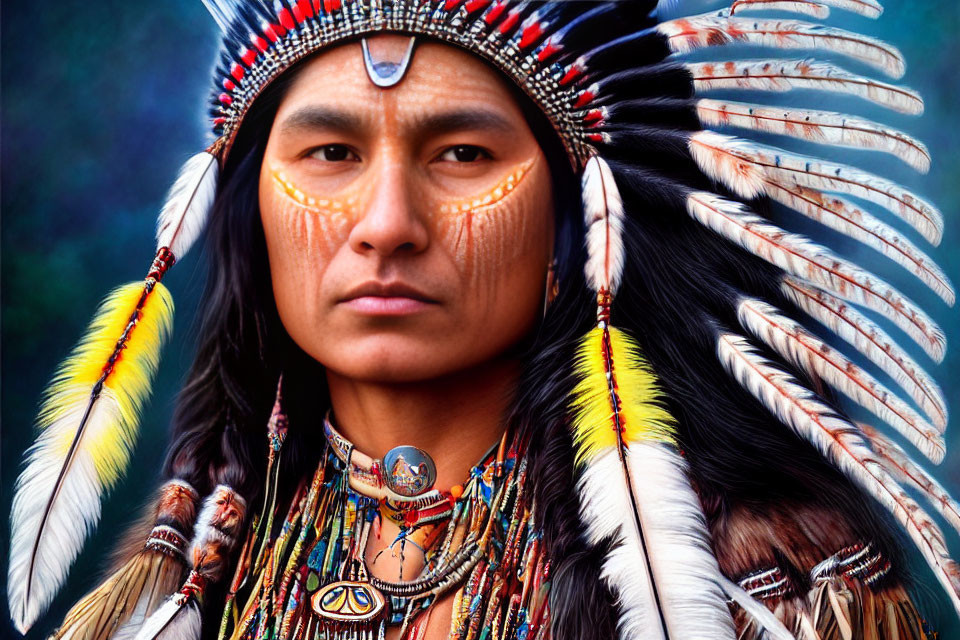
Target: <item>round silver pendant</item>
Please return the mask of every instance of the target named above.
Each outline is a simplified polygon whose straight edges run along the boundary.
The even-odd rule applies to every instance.
[[[400,496],[409,497],[419,496],[432,488],[436,480],[436,468],[432,459],[425,451],[413,446],[399,446],[388,451],[382,461],[382,471],[383,481],[389,489]]]

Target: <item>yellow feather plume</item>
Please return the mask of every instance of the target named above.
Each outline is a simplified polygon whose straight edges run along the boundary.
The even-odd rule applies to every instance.
[[[657,385],[656,376],[641,354],[639,346],[629,335],[614,327],[607,328],[595,327],[584,336],[578,349],[575,366],[579,381],[573,392],[574,425],[573,429],[577,464],[586,464],[609,448],[619,446],[614,417],[614,399],[607,376],[608,360],[604,349],[605,331],[609,333],[610,359],[613,368],[611,377],[620,401],[619,413],[625,447],[637,442],[655,442],[674,443],[675,420],[661,404],[662,394]]]
[[[156,283],[144,303],[139,318],[109,376],[105,379],[103,392],[116,404],[115,429],[104,430],[91,450],[96,470],[105,489],[113,486],[128,461],[132,440],[136,435],[140,411],[151,390],[151,381],[159,365],[161,348],[172,329],[174,307],[171,293],[160,283]],[[144,291],[143,282],[134,282],[116,288],[105,298],[89,326],[87,332],[68,358],[61,364],[46,390],[37,421],[39,429],[43,430],[87,403],[92,389],[101,376]],[[58,452],[65,456],[69,450],[75,434],[65,430],[57,438]]]
[[[136,436],[140,411],[151,390],[151,380],[159,364],[160,350],[172,327],[173,304],[169,291],[152,279],[116,288],[103,302],[80,343],[60,366],[46,391],[38,418],[39,436],[26,455],[26,464],[17,482],[11,518],[12,529],[7,594],[14,623],[23,634],[43,612],[65,579],[70,565],[79,553],[86,536],[99,519],[101,495],[115,484],[127,465]]]

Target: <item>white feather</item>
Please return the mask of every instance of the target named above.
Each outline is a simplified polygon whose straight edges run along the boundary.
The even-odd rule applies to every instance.
[[[608,165],[601,157],[594,155],[586,162],[582,179],[582,193],[586,231],[587,261],[585,267],[585,273],[588,285],[595,290],[606,289],[611,293],[615,293],[620,283],[624,261],[624,247],[622,238],[624,213],[622,201],[611,170]]]
[[[884,331],[871,320],[846,303],[823,290],[792,276],[785,276],[781,289],[797,306],[853,346],[898,383],[937,424],[947,424],[949,415],[943,394],[936,382]]]
[[[795,20],[731,18],[722,11],[672,20],[658,25],[658,31],[668,39],[668,44],[673,52],[684,54],[699,48],[738,43],[743,43],[780,49],[804,49],[825,50],[845,55],[870,65],[895,78],[901,78],[905,71],[905,64],[902,54],[893,46],[874,38],[832,27]]]
[[[719,584],[722,576],[710,546],[709,537],[699,501],[686,476],[686,465],[680,455],[665,445],[650,443],[632,443],[627,451],[634,492],[638,499],[644,538],[670,638],[674,640],[718,640],[735,638],[732,619]],[[582,514],[590,541],[595,544],[613,535],[615,547],[605,559],[601,576],[610,584],[620,601],[622,613],[618,626],[621,640],[662,638],[660,616],[653,596],[639,533],[630,514],[633,510],[618,452],[612,448],[591,461],[578,484]]]
[[[836,112],[796,109],[708,99],[697,100],[696,110],[701,123],[709,127],[729,126],[796,138],[827,145],[868,149],[886,152],[899,158],[919,171],[926,173],[930,166],[930,156],[926,147],[920,142],[905,133],[885,127],[877,123]]]
[[[789,631],[773,612],[768,609],[766,605],[750,596],[744,589],[724,576],[720,577],[720,586],[724,593],[745,611],[765,632],[762,637],[766,640],[796,640],[794,634]]]
[[[930,518],[888,473],[864,440],[861,431],[853,424],[838,416],[811,391],[803,387],[789,374],[777,368],[756,352],[745,338],[731,333],[723,333],[718,336],[717,352],[720,360],[731,375],[778,419],[812,444],[843,473],[886,508],[905,530],[944,587],[956,609],[960,614],[960,567],[949,555],[942,532]]]
[[[86,402],[71,405],[71,409],[43,430],[26,454],[26,466],[17,480],[11,515],[12,535],[7,587],[11,618],[19,631],[24,634],[45,610],[64,581],[86,538],[99,520],[101,509],[101,496],[104,491],[90,450],[78,446],[61,483],[58,499],[50,502],[64,463],[64,456],[75,434],[86,406]],[[120,409],[111,391],[105,386],[93,407],[83,435],[89,441],[96,441],[117,424]],[[88,399],[90,390],[85,387],[76,391],[79,397]],[[49,502],[50,510],[44,522],[44,514]]]
[[[109,640],[135,640],[136,635],[147,619],[147,607],[153,594],[142,594],[133,612],[129,618],[111,634]],[[59,640],[70,640],[70,637],[64,637]],[[76,630],[81,627],[75,627]]]
[[[919,249],[901,233],[865,211],[848,200],[806,187],[765,181],[766,194],[772,199],[792,209],[874,249],[904,268],[920,280],[951,306],[955,300],[955,291],[948,277],[931,258]]]
[[[699,222],[752,253],[789,273],[821,287],[843,298],[865,306],[886,316],[918,343],[933,359],[942,360],[946,348],[946,338],[942,330],[915,304],[882,280],[800,235],[787,232],[748,211],[741,203],[728,200],[708,192],[691,192],[687,198],[688,212]]]
[[[180,259],[185,255],[204,229],[216,195],[218,171],[218,160],[211,154],[205,151],[192,156],[183,166],[177,178],[170,190],[157,222],[157,248],[168,247],[176,259]]]
[[[852,195],[879,204],[911,225],[933,244],[938,244],[943,235],[944,223],[942,213],[931,204],[913,193],[890,181],[850,166],[823,161],[812,157],[789,153],[780,149],[708,131],[700,131],[690,136],[689,146],[692,156],[704,173],[726,185],[742,197],[750,199],[766,193],[766,182],[801,186]]]
[[[851,73],[835,65],[810,59],[798,60],[760,59],[752,60],[689,63],[685,65],[693,77],[695,92],[700,93],[721,89],[734,89],[785,92],[797,89],[810,89],[856,96],[902,113],[918,115],[924,111],[923,99],[915,92],[909,89],[877,81]]]
[[[774,307],[760,300],[743,297],[738,306],[738,314],[741,324],[773,350],[814,377],[818,377],[892,426],[938,465],[945,455],[945,445],[941,435],[942,429],[936,429],[876,380],[837,351],[807,331],[798,323],[784,316]]]
[[[905,484],[918,490],[924,497],[948,522],[960,534],[960,506],[937,480],[912,459],[900,446],[869,425],[860,423],[858,425],[888,472]]]
[[[728,11],[732,16],[742,11],[766,10],[786,11],[808,15],[821,19],[829,17],[829,7],[835,7],[872,18],[880,17],[883,8],[877,3],[870,0],[821,0],[814,2],[807,0],[735,0]]]
[[[830,10],[826,3],[814,2],[807,0],[735,0],[727,11],[727,15],[737,15],[742,12],[763,11],[780,11],[800,14],[823,20],[829,17]]]
[[[133,640],[198,640],[201,634],[202,616],[198,603],[193,598],[187,598],[181,594],[175,594],[166,600],[146,621],[136,634]]]

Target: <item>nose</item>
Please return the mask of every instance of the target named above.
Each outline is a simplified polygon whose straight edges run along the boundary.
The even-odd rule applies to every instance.
[[[396,254],[416,254],[426,249],[429,243],[429,234],[411,192],[408,170],[402,161],[385,159],[377,163],[364,177],[369,180],[369,195],[362,207],[358,219],[350,233],[349,244],[354,251],[364,254],[374,253],[384,257]]]

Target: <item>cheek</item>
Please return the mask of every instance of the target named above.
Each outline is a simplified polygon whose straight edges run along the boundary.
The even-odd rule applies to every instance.
[[[326,264],[347,240],[352,221],[355,217],[355,199],[351,196],[338,199],[319,199],[302,191],[281,173],[273,171],[266,193],[266,202],[261,204],[264,228],[268,238],[268,244],[273,244],[284,254],[284,258],[307,263],[315,270],[320,264]]]
[[[277,174],[272,174],[261,183],[261,216],[267,247],[275,299],[279,313],[288,332],[301,344],[301,339],[312,334],[322,312],[323,301],[320,284],[333,257],[346,240],[351,224],[354,209],[348,199],[319,201],[308,196]]]
[[[514,170],[488,192],[466,200],[439,204],[437,208],[437,237],[454,259],[464,281],[475,287],[484,285],[493,286],[506,269],[516,267],[518,262],[534,261],[538,268],[546,265],[546,257],[552,236],[550,213],[549,177],[541,162],[530,161]]]

